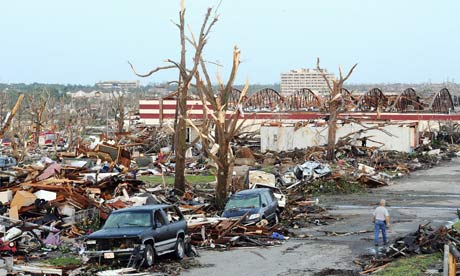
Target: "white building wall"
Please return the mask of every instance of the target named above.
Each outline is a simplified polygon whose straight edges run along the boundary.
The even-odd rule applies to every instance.
[[[261,140],[261,151],[266,152],[267,150],[278,151],[283,151],[292,150],[295,148],[304,148],[312,146],[321,146],[327,144],[327,125],[318,127],[311,125],[305,126],[295,130],[295,127],[291,125],[287,126],[271,126],[265,125],[260,128]],[[407,125],[400,126],[396,125],[389,125],[381,128],[385,131],[392,134],[392,137],[379,130],[372,130],[364,132],[360,137],[370,137],[368,138],[384,144],[383,145],[367,140],[367,147],[376,146],[383,150],[395,150],[405,152],[411,152],[418,144],[418,128],[413,126]],[[340,137],[343,137],[350,133],[364,129],[363,127],[357,124],[349,124],[342,126],[338,126],[337,133],[337,142]],[[361,147],[361,141],[357,140],[356,145]],[[372,126],[370,123],[368,127]]]

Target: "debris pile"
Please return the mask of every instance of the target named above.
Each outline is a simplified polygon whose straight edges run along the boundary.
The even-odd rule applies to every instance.
[[[279,231],[279,225],[269,226],[263,223],[259,225],[243,225],[240,220],[217,218],[217,210],[212,203],[213,199],[212,191],[196,189],[190,186],[183,197],[176,196],[173,191],[161,184],[153,187],[136,178],[136,174],[163,174],[173,167],[170,157],[171,153],[161,148],[156,161],[149,160],[140,166],[142,162],[136,162],[135,166],[130,152],[121,145],[89,139],[78,147],[75,153],[61,152],[58,160],[43,157],[26,165],[12,167],[1,173],[15,176],[0,185],[0,255],[5,256],[15,256],[10,260],[15,263],[8,270],[52,274],[61,274],[74,269],[76,265],[70,264],[37,269],[33,264],[48,259],[61,256],[62,252],[70,252],[76,258],[85,251],[83,240],[85,236],[99,229],[112,211],[132,206],[163,203],[178,205],[188,220],[188,229],[192,240],[191,245],[210,248],[215,247],[221,248],[233,246],[268,246],[278,244],[287,239]],[[187,160],[196,160],[192,157]],[[197,161],[194,166],[199,166]]]
[[[322,225],[326,225],[335,221],[339,220],[339,218],[330,215],[325,208],[319,206],[317,200],[313,201],[304,201],[306,200],[295,201],[291,200],[289,203],[287,208],[283,211],[282,216],[284,220],[286,225],[293,229],[304,228],[314,225],[318,226]]]
[[[411,153],[391,151],[381,151],[374,147],[361,147],[344,144],[337,147],[336,160],[330,162],[325,159],[326,148],[319,146],[278,153],[273,152],[259,153],[253,135],[239,138],[238,144],[245,144],[245,138],[252,142],[246,147],[234,145],[235,159],[234,173],[229,191],[233,193],[246,189],[268,188],[272,191],[281,212],[282,222],[276,221],[271,225],[264,219],[249,225],[243,222],[248,214],[238,218],[223,218],[214,204],[214,183],[187,184],[184,196],[178,197],[173,189],[167,188],[165,176],[175,176],[175,157],[171,147],[171,132],[154,128],[138,128],[135,134],[125,133],[117,135],[116,141],[90,136],[80,141],[74,151],[65,152],[50,148],[30,148],[24,158],[19,162],[8,156],[0,160],[0,255],[13,257],[10,268],[32,273],[40,269],[28,264],[34,261],[60,256],[62,252],[72,252],[74,257],[85,250],[81,242],[85,236],[97,230],[113,211],[127,207],[162,203],[177,205],[185,216],[191,245],[202,248],[224,249],[245,246],[277,246],[294,234],[289,230],[317,225],[326,225],[339,219],[330,215],[312,199],[318,194],[337,192],[353,192],[354,187],[370,188],[388,185],[392,179],[408,174],[414,170],[430,168],[440,162],[460,155],[460,147],[455,145],[425,144]],[[414,235],[412,245],[409,238],[397,241],[390,249],[388,260],[406,254],[418,254],[428,250],[438,250],[438,245],[445,242],[444,238],[460,239],[454,230],[431,232],[424,226]],[[195,142],[186,152],[186,175],[212,175],[215,170],[199,144]],[[147,184],[137,177],[145,175],[162,176],[162,183],[154,186]],[[44,273],[51,274],[75,269],[75,264],[52,267]],[[379,258],[364,268],[370,269],[386,263]],[[329,235],[340,235],[340,233],[325,233]]]
[[[441,227],[434,229],[429,224],[419,225],[418,230],[403,237],[396,239],[393,243],[388,246],[383,254],[362,256],[362,258],[355,261],[364,270],[360,274],[368,274],[373,273],[384,268],[393,261],[401,257],[405,257],[423,254],[430,254],[438,252],[442,253],[444,249],[444,245],[449,245],[451,251],[456,252],[455,257],[458,261],[459,256],[458,251],[460,244],[460,232],[454,228]]]
[[[239,246],[271,246],[281,244],[283,240],[289,239],[277,231],[280,231],[280,225],[269,226],[267,221],[263,220],[256,225],[243,225],[242,223],[247,215],[245,215],[238,219],[210,218],[209,217],[199,216],[189,217],[188,225],[188,229],[191,239],[191,244],[202,247],[211,248],[225,248]]]
[[[373,188],[388,185],[393,179],[407,175],[416,170],[430,168],[438,164],[443,160],[447,160],[460,155],[460,146],[452,145],[436,146],[425,145],[416,149],[411,153],[392,151],[381,151],[374,147],[358,147],[345,145],[338,148],[336,160],[332,162],[326,160],[325,156],[326,148],[317,146],[304,149],[298,149],[288,152],[268,152],[264,154],[254,154],[257,164],[263,164],[262,167],[273,166],[273,172],[276,176],[277,185],[287,190],[299,189],[306,193],[316,193],[315,186],[321,189],[324,183],[331,182],[337,185],[338,190],[342,190],[341,182],[352,183],[358,183],[366,187]]]
[[[14,168],[18,171],[17,178],[23,178],[22,172],[27,172],[27,176],[19,183],[13,183],[0,187],[0,200],[1,204],[0,213],[0,255],[15,256],[15,266],[11,268],[30,273],[29,266],[24,266],[25,263],[46,259],[51,256],[60,255],[62,251],[69,250],[76,255],[81,249],[78,244],[73,242],[75,238],[81,237],[99,228],[102,220],[106,219],[112,210],[148,203],[157,203],[153,195],[144,192],[142,181],[126,178],[126,175],[115,173],[90,173],[86,170],[65,165],[61,163],[47,162],[43,167],[31,166],[20,168]],[[43,270],[47,275],[56,273]],[[64,268],[71,269],[72,265]]]

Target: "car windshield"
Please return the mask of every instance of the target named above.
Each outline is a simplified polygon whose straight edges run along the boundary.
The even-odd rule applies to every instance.
[[[225,209],[228,210],[228,209],[241,208],[255,208],[260,206],[260,202],[259,195],[253,195],[251,196],[230,198],[226,205]]]
[[[152,226],[151,213],[149,212],[120,212],[118,213],[114,213],[110,215],[105,224],[103,228],[113,228],[134,227],[148,227]]]

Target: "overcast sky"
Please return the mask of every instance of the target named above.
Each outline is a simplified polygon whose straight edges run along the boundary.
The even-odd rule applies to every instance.
[[[450,0],[437,1],[433,0],[334,0],[223,0],[219,8],[219,21],[215,27],[205,51],[205,59],[219,61],[223,66],[223,72],[228,73],[234,45],[238,45],[242,53],[242,61],[237,82],[242,83],[247,79],[252,83],[274,83],[280,81],[280,73],[292,69],[315,66],[316,57],[320,57],[324,67],[336,74],[339,63],[346,69],[356,62],[358,66],[350,82],[355,83],[408,82],[438,82],[460,80],[460,53],[459,19],[460,1]],[[178,18],[179,0],[86,0],[70,1],[54,0],[26,1],[20,0],[8,1],[0,2],[0,82],[32,82],[90,84],[102,80],[130,80],[139,79],[132,74],[127,61],[132,61],[141,72],[162,64],[165,58],[177,59],[179,52],[178,31],[170,21]],[[187,20],[197,31],[207,6],[217,6],[219,1],[203,0],[187,0]],[[177,73],[173,71],[158,74],[142,81],[143,83],[169,81],[177,78]]]

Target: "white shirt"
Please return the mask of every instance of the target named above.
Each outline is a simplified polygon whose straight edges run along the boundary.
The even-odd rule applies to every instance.
[[[381,206],[380,206],[375,209],[374,214],[376,220],[385,221],[385,217],[389,216],[388,210],[385,207]]]

